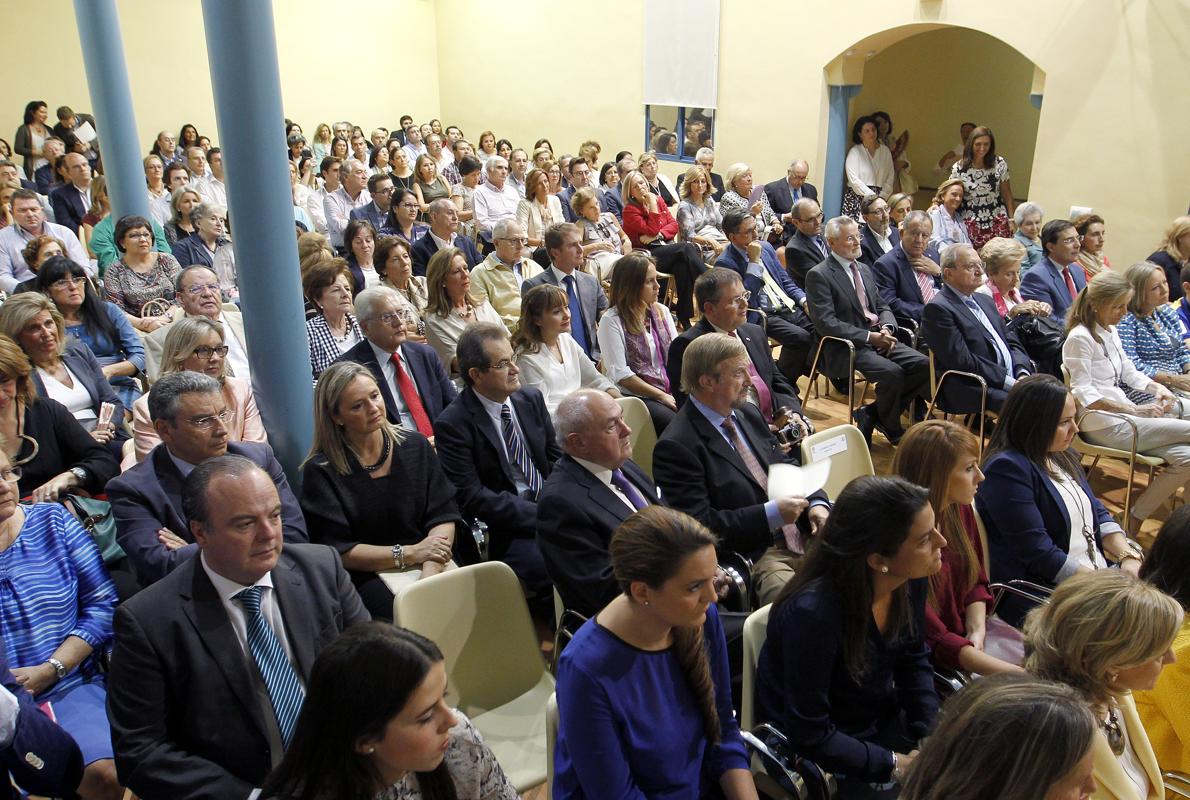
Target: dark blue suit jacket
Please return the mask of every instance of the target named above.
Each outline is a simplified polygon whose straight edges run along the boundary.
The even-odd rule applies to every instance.
[[[423,276],[426,274],[426,268],[429,260],[438,250],[438,246],[431,235],[427,233],[415,242],[411,248],[411,257],[413,264],[413,275]],[[484,259],[470,238],[466,236],[457,235],[454,243],[464,254],[469,268],[474,268]]]
[[[744,344],[755,369],[770,391],[774,407],[769,410],[773,414],[782,406],[787,406],[797,413],[802,411],[797,390],[775,366],[768,343],[768,337],[760,326],[745,322],[736,329],[737,335]],[[681,369],[685,350],[699,336],[714,332],[713,326],[703,317],[672,341],[667,355],[666,368],[673,395],[679,406],[686,402],[687,396],[680,388]]]
[[[172,249],[175,257],[183,268],[193,265],[201,265],[209,268],[213,267],[213,258],[212,254],[200,237],[199,232],[195,232],[177,242]],[[221,237],[217,242],[217,246],[225,244],[229,241]]]
[[[566,221],[574,223],[578,218],[571,208],[570,204],[576,190],[572,185],[562,190],[558,195]],[[617,209],[609,203],[608,197],[610,193],[605,188],[597,186],[590,186],[596,191],[600,212],[610,212],[615,213]]]
[[[61,797],[75,797],[74,791],[81,780],[83,769],[82,756],[78,746],[72,737],[40,711],[30,694],[18,684],[9,669],[4,647],[0,643],[0,677],[6,689],[17,698],[19,705],[16,727],[12,741],[0,751],[0,797],[16,799],[22,795],[11,786],[13,782],[30,794]]]
[[[374,200],[362,206],[352,209],[349,213],[349,220],[361,219],[372,223],[377,232],[383,227],[388,216],[388,212],[382,211],[378,208]]]
[[[441,464],[447,476],[457,488],[457,503],[463,514],[481,519],[489,525],[493,536],[493,558],[499,558],[499,548],[506,545],[508,537],[535,537],[537,526],[537,503],[519,496],[512,471],[504,451],[502,436],[471,387],[467,387],[435,421],[435,443]],[[530,457],[544,479],[548,479],[554,464],[561,456],[554,429],[540,390],[524,386],[509,398],[525,440]]]
[[[613,213],[618,219],[622,220],[623,216],[623,201],[619,183],[614,189],[604,191],[604,196],[607,206],[607,210]]]
[[[83,204],[83,200],[77,189],[71,183],[66,183],[50,192],[49,198],[56,222],[68,228],[77,235],[83,219],[88,210]]]
[[[1041,469],[1020,452],[1006,450],[992,455],[982,467],[986,479],[978,489],[975,505],[987,529],[989,577],[994,583],[1022,579],[1048,587],[1054,586],[1068,555],[1071,520],[1059,491]],[[1096,544],[1100,546],[1103,534],[1119,530],[1111,515],[1094,494],[1080,469],[1077,477],[1093,508],[1095,518],[1086,522],[1093,528]],[[1028,608],[1026,603],[1006,597],[997,612],[1015,626]]]
[[[878,258],[872,266],[872,272],[881,295],[898,320],[912,319],[916,323],[921,323],[924,300],[912,266],[903,248],[898,244],[892,250]],[[938,258],[937,251],[932,246],[926,250],[925,255],[937,262]],[[941,287],[940,281],[935,280],[936,289]]]
[[[433,422],[456,397],[457,391],[436,354],[428,345],[406,341],[401,348],[410,367],[411,375],[430,421]],[[399,426],[400,420],[395,399],[368,340],[363,339],[336,360],[360,363],[368,367],[375,377],[385,401],[388,420]]]
[[[715,262],[715,266],[731,269],[739,274],[746,290],[750,292],[749,307],[761,310],[768,314],[775,310],[765,290],[763,278],[758,275],[748,275],[746,253],[740,251],[733,244],[728,244]],[[805,302],[805,293],[793,280],[781,265],[773,246],[767,242],[761,241],[761,259],[764,267],[768,273],[782,288],[784,292],[800,306]]]
[[[887,255],[881,248],[869,226],[864,223],[859,226],[861,231],[861,255],[858,260],[871,266],[882,256]],[[893,249],[889,253],[895,251],[900,243],[900,235],[896,227],[890,227],[888,237]]]
[[[786,229],[795,231],[786,242],[785,249],[787,272],[797,285],[804,289],[809,271],[819,264],[829,252],[825,253],[815,240],[803,234],[791,225]]]
[[[91,397],[93,410],[98,414],[101,403],[108,402],[116,406],[112,419],[115,426],[120,427],[127,411],[115,393],[110,383],[103,375],[101,366],[88,346],[83,343],[75,341],[68,345],[61,357],[63,362],[78,379]],[[39,371],[33,370],[33,378],[39,397],[49,397]]]
[[[1073,302],[1060,269],[1047,257],[1042,258],[1037,264],[1024,275],[1021,282],[1020,291],[1023,298],[1029,300],[1039,300],[1049,304],[1053,311],[1051,315],[1060,320],[1064,320],[1068,309]],[[1076,262],[1068,266],[1077,291],[1081,291],[1086,286],[1086,275],[1084,269]]]
[[[142,587],[154,583],[199,552],[182,509],[181,495],[184,479],[171,458],[165,444],[160,444],[151,451],[146,459],[110,481],[106,489],[117,527],[117,540],[126,552]],[[281,467],[268,443],[228,442],[227,454],[244,456],[265,470],[276,485],[282,506],[283,529],[285,542],[308,542],[304,516]],[[191,544],[175,550],[168,550],[158,541],[157,532],[164,527]]]

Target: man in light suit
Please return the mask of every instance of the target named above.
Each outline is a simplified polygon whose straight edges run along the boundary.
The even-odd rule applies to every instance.
[[[50,199],[56,222],[77,233],[81,226],[83,217],[87,214],[92,202],[91,192],[92,174],[91,166],[85,156],[77,153],[68,153],[61,158],[69,181],[50,192]]]
[[[872,194],[864,197],[861,201],[861,214],[865,221],[861,226],[861,254],[860,261],[872,267],[880,257],[892,251],[900,241],[900,232],[895,228],[890,226],[889,209],[887,202],[880,195]]]
[[[453,202],[445,197],[429,203],[430,232],[415,241],[410,250],[414,275],[425,276],[429,259],[441,248],[449,246],[460,249],[467,261],[468,268],[472,269],[482,261],[482,256],[470,238],[458,234],[459,223],[457,210]]]
[[[797,202],[803,198],[818,201],[818,193],[816,187],[806,181],[810,167],[806,161],[798,159],[790,163],[786,177],[764,184],[764,191],[774,212],[781,216],[781,221],[785,228],[783,243],[793,236],[791,225],[795,220],[793,209]]]
[[[998,412],[1015,381],[1033,371],[1032,362],[1016,336],[1008,331],[991,298],[975,291],[983,284],[982,263],[978,253],[969,244],[957,244],[947,248],[942,258],[944,288],[925,306],[920,334],[934,352],[937,375],[952,369],[979,375],[987,382],[987,408]],[[972,379],[950,378],[942,387],[942,401],[946,410],[957,413],[979,412],[980,408],[980,388]]]
[[[187,475],[201,462],[230,453],[248,458],[266,471],[275,484],[282,503],[284,538],[295,543],[308,541],[304,517],[282,469],[268,444],[228,441],[226,421],[227,406],[217,380],[192,371],[166,374],[149,392],[149,411],[155,430],[162,441],[144,460],[107,483],[106,491],[117,527],[117,539],[125,551],[142,587],[155,582],[198,553],[182,503],[182,485]]]
[[[385,401],[387,416],[390,422],[410,430],[416,430],[433,440],[433,422],[456,397],[457,392],[437,354],[427,345],[408,341],[401,313],[402,303],[397,291],[385,285],[363,290],[355,299],[355,308],[364,339],[336,360],[356,362],[367,366],[375,377]]]
[[[1052,316],[1059,320],[1064,320],[1068,309],[1079,292],[1085,287],[1087,280],[1085,271],[1077,262],[1080,249],[1080,241],[1076,230],[1070,221],[1062,219],[1048,221],[1042,228],[1041,241],[1046,254],[1037,264],[1024,275],[1020,288],[1021,296],[1027,300],[1037,300],[1049,304],[1052,309]]]
[[[921,324],[923,306],[940,290],[941,268],[937,262],[939,257],[936,248],[928,242],[934,225],[926,212],[917,210],[908,213],[902,223],[903,234],[897,246],[877,259],[871,269],[881,295],[899,321],[910,320],[915,324]]]
[[[596,331],[597,321],[610,305],[598,279],[577,269],[584,261],[580,230],[573,223],[560,223],[548,227],[544,235],[545,248],[551,261],[551,267],[538,275],[522,283],[522,296],[535,286],[545,284],[558,286],[567,292],[571,316],[572,336],[594,362],[599,362],[600,354]]]
[[[855,422],[869,442],[873,428],[878,428],[893,445],[897,444],[904,432],[900,416],[916,397],[927,397],[929,379],[928,358],[898,341],[896,319],[879,293],[871,269],[859,262],[861,237],[857,223],[848,217],[836,217],[826,225],[826,238],[832,254],[809,272],[806,289],[810,314],[819,335],[829,335],[849,340],[855,346],[855,368],[876,385],[876,401],[856,411]],[[827,373],[835,378],[847,378],[848,354],[837,342],[823,350]]]
[[[822,235],[823,214],[817,201],[809,198],[803,198],[796,203],[790,213],[790,219],[794,232],[786,242],[785,249],[786,268],[790,276],[797,285],[804,290],[806,283],[806,277],[811,269],[822,261],[830,252]]]
[[[108,681],[108,709],[118,773],[123,785],[143,798],[189,797],[248,798],[280,760],[294,727],[316,655],[348,626],[370,619],[334,549],[320,545],[282,543],[282,504],[272,479],[249,459],[224,455],[194,468],[182,488],[183,509],[202,557],[189,559],[173,573],[119,606],[114,621],[115,641]]]
[[[182,269],[175,281],[176,297],[181,307],[170,312],[171,323],[184,316],[204,316],[222,325],[225,345],[229,348],[226,356],[228,373],[251,383],[251,374],[242,314],[237,311],[224,309],[218,278],[209,267],[195,265]],[[157,329],[144,338],[147,373],[150,381],[155,381],[160,375],[164,340],[170,328],[168,324]]]

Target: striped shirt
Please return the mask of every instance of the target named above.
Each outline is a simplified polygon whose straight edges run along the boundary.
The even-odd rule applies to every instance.
[[[1119,323],[1117,330],[1124,351],[1139,371],[1151,378],[1160,372],[1176,375],[1182,375],[1190,363],[1190,352],[1183,343],[1181,325],[1175,310],[1164,304],[1159,306],[1147,317],[1139,317],[1130,312]]]
[[[71,513],[58,503],[44,503],[24,507],[26,518],[18,536],[8,548],[0,553],[0,631],[10,665],[25,667],[45,663],[68,636],[78,636],[96,651],[37,700],[43,701],[60,697],[99,674],[97,655],[112,639],[112,622],[117,595],[93,540]]]

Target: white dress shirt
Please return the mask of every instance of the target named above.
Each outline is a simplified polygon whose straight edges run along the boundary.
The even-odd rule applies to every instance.
[[[224,315],[221,311],[216,321],[222,324],[224,332],[224,343],[228,348],[227,361],[235,377],[242,379],[251,383],[251,372],[245,343],[240,341],[237,337],[237,330],[224,319]]]
[[[612,483],[612,470],[590,461],[572,456],[573,460],[589,472],[602,483],[634,513],[637,509],[621,490]],[[638,488],[643,498],[650,500],[643,491]]]
[[[503,454],[513,470],[515,475],[520,468],[512,462],[504,441],[502,411],[506,406],[510,411],[513,426],[519,435],[528,456],[528,441],[520,424],[515,408],[510,400],[500,403],[491,400],[475,391],[475,396],[480,402],[495,426],[496,438]],[[515,484],[518,494],[523,494],[529,490],[529,485],[522,480],[517,480]]]
[[[396,368],[391,359],[391,354],[379,348],[368,339],[371,348],[379,364],[395,403],[400,422],[400,427],[412,431],[417,431],[417,427],[399,389]],[[408,360],[404,355],[401,346],[395,352],[401,360],[405,372],[420,395],[420,390],[416,385],[416,381],[410,367]]]
[[[506,180],[503,189],[498,190],[489,183],[480,184],[475,190],[473,202],[474,208],[474,218],[477,226],[480,230],[491,231],[493,224],[502,219],[512,219],[516,217],[518,205],[522,198],[511,182]]]

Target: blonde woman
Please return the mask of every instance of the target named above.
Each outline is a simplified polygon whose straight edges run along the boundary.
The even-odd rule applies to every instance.
[[[324,122],[319,124],[315,131],[311,145],[314,160],[316,164],[320,164],[322,160],[330,154],[330,150],[332,139],[332,133],[330,125]]]
[[[677,209],[676,215],[679,228],[679,241],[690,242],[698,245],[707,261],[712,261],[722,253],[728,241],[722,229],[722,215],[717,204],[711,196],[713,188],[706,170],[700,166],[688,168],[678,191],[682,199]]]
[[[655,154],[651,152],[647,152],[640,155],[637,160],[637,169],[645,178],[650,192],[659,196],[664,200],[667,207],[675,210],[680,201],[678,192],[669,177],[659,173],[659,162]]]
[[[455,490],[442,470],[431,442],[418,432],[401,429],[387,421],[385,401],[369,368],[354,362],[338,362],[326,370],[319,381],[315,396],[313,444],[302,469],[303,480],[300,501],[312,542],[334,546],[373,619],[392,620],[394,595],[403,586],[451,567],[456,531],[462,520],[455,503]]]
[[[934,204],[927,212],[933,225],[930,241],[940,252],[953,244],[971,244],[967,228],[960,215],[965,195],[965,186],[962,178],[952,178],[940,184],[933,199]]]
[[[1172,646],[1183,621],[1183,610],[1176,600],[1155,587],[1116,570],[1105,569],[1073,576],[1058,586],[1047,604],[1031,611],[1025,622],[1026,669],[1037,677],[1062,683],[1076,689],[1092,707],[1099,727],[1093,748],[1093,773],[1097,787],[1094,797],[1109,800],[1158,800],[1165,797],[1159,766],[1136,708],[1132,692],[1152,689],[1165,666],[1174,661]]]
[[[416,159],[414,170],[413,192],[417,199],[419,207],[419,220],[425,222],[428,218],[428,210],[431,203],[437,199],[450,198],[451,188],[447,181],[439,174],[438,166],[434,158],[425,153]]]
[[[524,232],[530,248],[535,248],[543,245],[545,231],[552,225],[566,221],[561,206],[560,200],[556,194],[551,194],[548,174],[543,170],[535,168],[528,173],[525,180],[526,197],[518,203],[516,215],[517,220]]]
[[[466,327],[477,322],[491,322],[505,327],[499,315],[487,301],[477,301],[470,293],[471,279],[465,256],[458,248],[441,248],[428,262],[426,280],[428,300],[424,315],[427,342],[435,351],[457,387],[462,388],[462,379],[455,354],[458,338]]]
[[[1182,288],[1181,271],[1190,264],[1190,216],[1180,216],[1173,221],[1166,231],[1157,251],[1148,256],[1147,261],[1157,264],[1164,269],[1168,281],[1170,302],[1182,299]]]

